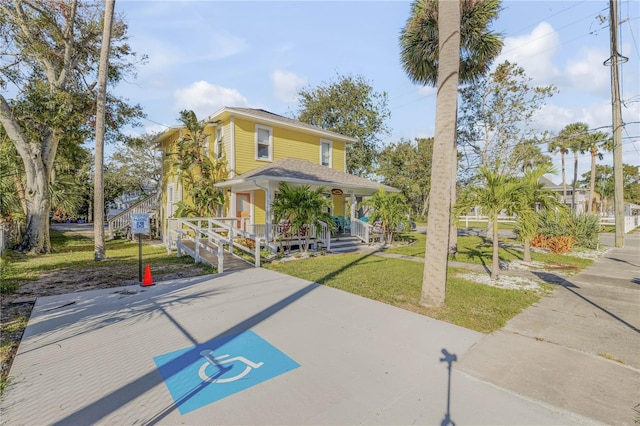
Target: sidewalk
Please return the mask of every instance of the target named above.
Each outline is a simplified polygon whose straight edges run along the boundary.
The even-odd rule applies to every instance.
[[[554,292],[510,321],[503,329],[484,337],[461,357],[458,370],[524,396],[610,424],[633,424],[640,416],[640,304],[640,232],[626,235],[625,248],[612,248],[592,265],[573,277],[564,278],[552,273],[537,273],[538,277],[557,286]]]
[[[482,334],[375,301],[268,270],[255,268],[237,272],[165,282],[149,288],[133,286],[38,298],[11,371],[11,382],[0,405],[1,423],[13,425],[52,424],[286,424],[294,425],[373,424],[440,424],[445,417],[460,424],[515,425],[593,424],[589,419],[520,396],[453,369],[449,382],[446,359],[462,355],[483,338]],[[202,356],[212,350],[217,355],[212,364]]]

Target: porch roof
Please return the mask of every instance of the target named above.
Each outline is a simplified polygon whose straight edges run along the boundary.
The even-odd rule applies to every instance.
[[[290,158],[285,158],[255,169],[223,182],[218,183],[214,186],[225,188],[260,181],[282,181],[307,185],[321,185],[330,188],[338,188],[363,195],[369,195],[375,193],[380,186],[389,192],[400,192],[398,189],[370,180],[343,172],[305,160]]]

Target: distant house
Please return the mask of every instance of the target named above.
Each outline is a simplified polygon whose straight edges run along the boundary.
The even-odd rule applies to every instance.
[[[556,184],[546,177],[541,177],[539,182],[543,184],[546,188],[558,193],[560,198],[565,205],[572,207],[573,191],[571,184],[566,184],[566,196],[563,197],[564,189],[562,184]],[[582,213],[586,212],[588,207],[589,191],[588,189],[580,188],[576,188],[575,205],[572,209],[577,213]],[[595,193],[594,196],[596,204],[596,211],[599,211],[600,198],[599,194]]]

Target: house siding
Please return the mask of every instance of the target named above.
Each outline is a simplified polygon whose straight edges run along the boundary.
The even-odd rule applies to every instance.
[[[275,161],[286,158],[298,158],[320,164],[320,137],[282,128],[264,125],[272,129],[272,159]],[[267,162],[263,160],[255,160],[255,132],[256,122],[235,118],[235,164],[233,168],[238,175],[262,166]],[[344,172],[345,145],[343,141],[332,140],[332,169]],[[230,132],[225,131],[224,138]]]
[[[266,224],[265,203],[265,191],[261,190],[258,190],[253,192],[254,212],[254,217],[253,219],[255,224]]]

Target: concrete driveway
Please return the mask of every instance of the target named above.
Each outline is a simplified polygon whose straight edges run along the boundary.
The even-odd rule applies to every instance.
[[[133,286],[38,299],[11,371],[11,383],[2,402],[2,423],[8,424],[440,424],[446,417],[460,424],[589,424],[591,420],[522,397],[461,372],[454,369],[450,383],[443,353],[460,356],[483,338],[481,334],[371,300],[264,269],[253,269],[225,274],[159,283],[153,287]]]

